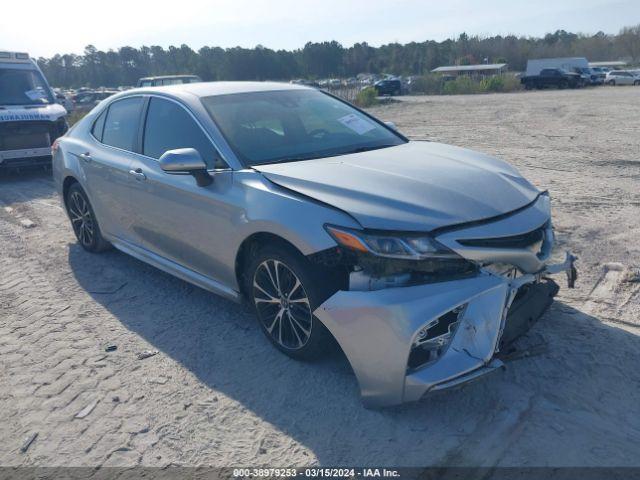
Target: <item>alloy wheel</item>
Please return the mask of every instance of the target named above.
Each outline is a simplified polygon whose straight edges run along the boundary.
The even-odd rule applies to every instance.
[[[87,201],[79,192],[75,191],[70,195],[68,208],[73,228],[78,240],[85,246],[91,246],[93,242],[95,230],[95,223]]]
[[[253,283],[253,296],[259,319],[267,332],[276,343],[287,349],[296,350],[305,346],[309,340],[311,333],[313,316],[308,296],[300,280],[290,268],[282,262],[274,259],[268,259],[259,264],[254,274]]]

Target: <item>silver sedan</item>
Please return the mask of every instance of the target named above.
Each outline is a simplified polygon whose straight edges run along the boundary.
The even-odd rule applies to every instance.
[[[417,400],[429,392],[462,384],[503,367],[498,352],[530,326],[549,306],[559,287],[547,275],[565,271],[571,283],[576,279],[571,255],[559,264],[549,265],[554,240],[549,195],[537,189],[505,162],[461,148],[425,141],[410,141],[392,126],[320,90],[290,84],[219,82],[131,90],[106,99],[54,145],[54,177],[79,244],[94,254],[113,247],[196,285],[236,301],[245,299],[253,306],[260,326],[274,346],[291,357],[308,360],[326,352],[330,343],[337,342],[353,368],[367,406],[382,406]]]
[[[611,71],[607,73],[604,81],[606,85],[616,86],[617,85],[633,85],[637,86],[640,85],[640,77],[635,73],[631,71]]]

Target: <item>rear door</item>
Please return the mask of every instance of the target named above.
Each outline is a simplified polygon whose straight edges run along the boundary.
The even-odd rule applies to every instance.
[[[73,154],[80,159],[85,178],[86,190],[104,233],[131,242],[131,211],[129,205],[129,190],[132,184],[132,176],[129,172],[139,134],[144,97],[136,96],[115,101],[96,119],[91,129],[91,136],[85,144],[74,146]]]
[[[220,280],[225,270],[222,252],[234,237],[232,220],[236,215],[237,198],[233,202],[233,172],[227,168],[210,139],[187,109],[176,101],[158,97],[151,97],[147,109],[140,155],[136,156],[131,167],[139,176],[135,186],[131,191],[131,207],[135,213],[133,229],[137,241],[153,253],[212,279]],[[192,175],[167,174],[160,167],[158,160],[164,152],[179,148],[196,148],[210,169],[217,169],[213,183],[206,187],[198,187]]]

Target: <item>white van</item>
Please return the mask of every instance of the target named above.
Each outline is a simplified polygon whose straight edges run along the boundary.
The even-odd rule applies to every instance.
[[[68,130],[68,125],[65,117],[67,113],[64,107],[56,103],[54,94],[36,63],[25,53],[0,51],[0,168],[51,164],[51,144]]]

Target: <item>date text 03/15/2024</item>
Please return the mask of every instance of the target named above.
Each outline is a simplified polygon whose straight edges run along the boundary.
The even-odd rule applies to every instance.
[[[236,478],[294,478],[298,477],[307,478],[353,478],[357,477],[366,478],[396,478],[401,476],[398,470],[383,468],[316,468],[312,467],[303,469],[291,468],[241,468],[233,469],[233,477]]]

